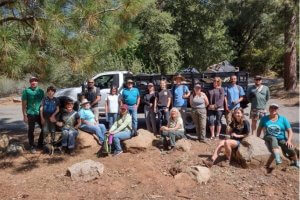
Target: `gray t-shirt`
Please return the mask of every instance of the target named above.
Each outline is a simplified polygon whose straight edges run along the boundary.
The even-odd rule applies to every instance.
[[[270,96],[270,92],[268,87],[263,85],[261,90],[254,85],[254,86],[249,87],[247,91],[247,97],[249,101],[251,104],[251,110],[254,109],[259,109],[264,110],[266,107],[267,101],[269,100]]]

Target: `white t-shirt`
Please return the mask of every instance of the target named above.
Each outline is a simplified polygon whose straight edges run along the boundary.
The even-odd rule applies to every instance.
[[[105,100],[106,101],[108,102],[108,113],[118,113],[119,109],[119,95],[108,95]]]

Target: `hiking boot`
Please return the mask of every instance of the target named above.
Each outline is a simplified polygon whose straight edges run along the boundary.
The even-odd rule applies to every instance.
[[[298,169],[300,166],[299,160],[297,160],[293,162],[292,165],[293,166],[297,167]]]
[[[213,165],[214,164],[212,160],[210,159],[206,159],[208,160],[203,160],[203,163],[206,167],[211,168]]]
[[[115,151],[113,155],[113,156],[117,156],[123,153],[122,149],[121,151]]]
[[[29,150],[31,154],[35,154],[36,152],[36,150],[34,146],[30,146],[30,149]]]
[[[274,154],[276,165],[278,165],[282,163],[282,161],[279,153],[274,153]]]
[[[75,152],[73,148],[69,149],[69,154],[70,156],[74,156],[75,154]]]

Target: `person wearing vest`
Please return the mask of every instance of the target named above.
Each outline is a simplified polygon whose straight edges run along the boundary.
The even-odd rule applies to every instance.
[[[65,103],[64,108],[60,114],[56,123],[57,126],[62,128],[62,139],[61,143],[63,152],[68,153],[71,155],[74,155],[74,150],[75,146],[76,138],[79,134],[78,129],[81,124],[81,122],[79,114],[73,109],[74,105],[74,102],[70,99],[68,99]]]
[[[196,128],[196,132],[198,136],[199,141],[205,143],[206,143],[205,139],[206,135],[206,129],[207,113],[206,108],[208,105],[209,104],[208,99],[205,93],[201,92],[201,86],[200,84],[196,84],[194,87],[194,91],[192,95],[190,97],[190,103],[192,110],[192,118]]]
[[[53,153],[53,145],[55,138],[56,127],[55,126],[56,118],[54,117],[58,114],[59,110],[59,101],[54,95],[56,91],[56,89],[52,86],[51,86],[47,88],[47,95],[43,100],[41,104],[40,110],[41,122],[43,127],[44,139],[44,151],[45,151],[51,154]]]
[[[100,90],[94,85],[94,81],[95,80],[91,79],[89,80],[88,81],[88,85],[87,90],[84,95],[86,99],[90,102],[91,108],[95,116],[96,121],[99,122],[99,111],[98,102],[100,102],[101,98]]]
[[[247,93],[247,98],[251,104],[250,117],[252,121],[251,126],[251,130],[252,134],[255,134],[257,126],[257,121],[266,114],[266,105],[270,97],[270,92],[268,87],[264,85],[262,85],[262,77],[260,76],[255,76],[254,81],[255,79],[255,85],[252,86],[248,88]]]
[[[181,75],[180,74],[176,76],[175,76],[173,80],[175,81],[175,84],[172,89],[173,101],[173,107],[176,107],[179,111],[183,120],[183,124],[185,125],[186,112],[187,106],[187,99],[189,98],[190,94],[190,92],[187,86],[180,83],[186,79]]]
[[[232,118],[232,117],[234,110],[240,107],[240,103],[243,99],[245,95],[245,93],[242,87],[236,84],[237,82],[237,76],[235,75],[231,75],[230,80],[231,84],[227,87],[225,89],[225,115],[226,119],[227,127],[231,124]]]
[[[208,118],[209,126],[211,135],[211,139],[215,139],[215,136],[218,138],[221,131],[221,124],[222,126],[221,119],[223,114],[224,108],[224,89],[220,86],[222,85],[222,81],[220,77],[215,77],[213,83],[213,89],[209,90],[208,95],[209,95]],[[217,125],[216,134],[215,133],[215,125],[216,127]]]
[[[38,87],[38,80],[36,77],[32,77],[29,79],[30,85],[30,87],[26,88],[22,93],[22,107],[23,119],[25,123],[28,123],[28,137],[30,149],[31,154],[36,152],[34,144],[34,135],[35,123],[38,123],[41,128],[41,132],[39,136],[38,143],[38,148],[42,148],[43,146],[43,132],[41,123],[40,112],[40,108],[41,102],[44,96],[44,91]]]
[[[140,102],[140,94],[138,89],[133,87],[134,82],[132,82],[134,81],[130,79],[126,81],[127,85],[127,88],[124,88],[123,92],[122,93],[122,103],[127,105],[129,114],[132,116],[132,121],[133,135],[137,135],[138,119],[137,112]]]

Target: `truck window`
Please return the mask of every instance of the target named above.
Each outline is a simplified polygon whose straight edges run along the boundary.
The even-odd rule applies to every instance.
[[[93,81],[95,81],[95,85],[101,89],[107,89],[111,87],[114,83],[114,75],[102,75],[104,76],[100,76]]]

